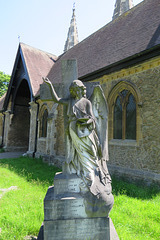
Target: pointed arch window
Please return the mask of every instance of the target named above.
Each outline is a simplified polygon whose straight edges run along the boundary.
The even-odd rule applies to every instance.
[[[47,124],[48,114],[48,110],[47,109],[43,109],[42,113],[41,111],[40,122],[39,137],[47,137]]]
[[[138,91],[133,84],[130,83],[126,81],[120,81],[119,83],[115,85],[113,89],[111,91],[108,98],[109,114],[108,122],[109,124],[108,132],[109,140],[113,140],[111,139],[118,140],[136,140],[137,144],[141,138],[141,121],[140,110],[142,106],[141,97]],[[115,141],[111,142],[115,144]]]
[[[114,127],[113,125],[114,133],[114,139],[130,139],[135,140],[136,138],[136,104],[135,99],[133,95],[130,91],[126,90],[122,90],[124,91],[119,92],[115,102],[114,109]]]

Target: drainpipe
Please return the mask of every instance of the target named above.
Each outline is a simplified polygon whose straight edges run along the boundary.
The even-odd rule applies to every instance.
[[[2,136],[2,141],[0,146],[2,149],[4,142],[4,135],[5,121],[5,115],[3,111],[2,113],[4,117],[3,120]]]
[[[39,103],[36,102],[36,99],[35,102],[37,105],[37,110],[36,121],[36,125],[35,138],[35,143],[33,155],[33,158],[35,158],[35,154],[37,150],[37,145],[38,131],[38,121],[39,107]]]

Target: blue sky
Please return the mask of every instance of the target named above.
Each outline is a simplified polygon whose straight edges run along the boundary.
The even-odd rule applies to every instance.
[[[75,2],[76,10],[76,18],[78,31],[79,41],[81,41],[97,30],[105,25],[112,20],[112,17],[114,8],[115,0],[0,0],[0,7],[1,11],[0,18],[0,71],[11,75],[19,43],[19,39],[18,36],[20,36],[20,41],[29,45],[54,54],[59,56],[63,51],[72,14],[73,3]],[[134,5],[135,5],[143,1],[141,0],[134,0]]]

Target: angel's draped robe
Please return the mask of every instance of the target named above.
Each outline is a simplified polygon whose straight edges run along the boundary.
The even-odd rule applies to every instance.
[[[75,173],[82,178],[84,185],[81,187],[83,191],[87,191],[88,188],[91,193],[98,197],[107,194],[107,195],[111,193],[111,180],[108,171],[105,158],[103,159],[101,146],[96,129],[96,119],[93,114],[91,102],[87,99],[83,97],[76,102],[75,100],[71,100],[69,104],[67,113],[69,120],[67,138],[67,152],[66,163],[67,163],[71,173]]]

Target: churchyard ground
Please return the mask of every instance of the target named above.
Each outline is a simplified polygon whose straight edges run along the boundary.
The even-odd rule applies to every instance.
[[[53,179],[55,174],[59,169],[44,163],[39,159],[34,159],[25,157],[21,157],[16,159],[0,159],[0,235],[0,239],[3,240],[21,240],[28,236],[37,236],[44,216],[43,209],[43,201],[48,188],[53,184]],[[160,235],[160,189],[155,186],[145,187],[142,183],[138,186],[135,184],[127,183],[126,181],[117,179],[113,177],[113,181],[112,185],[115,202],[110,215],[120,239],[123,240],[158,240]]]

